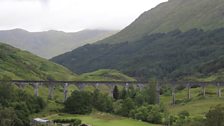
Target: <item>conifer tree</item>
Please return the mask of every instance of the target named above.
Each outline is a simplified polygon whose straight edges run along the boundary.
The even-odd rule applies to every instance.
[[[117,86],[115,86],[113,90],[113,98],[116,100],[120,99],[119,98],[119,90]]]

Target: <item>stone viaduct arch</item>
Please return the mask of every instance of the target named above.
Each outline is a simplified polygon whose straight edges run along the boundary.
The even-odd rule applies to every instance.
[[[67,99],[68,95],[68,86],[73,85],[77,86],[79,90],[84,90],[82,89],[86,86],[92,86],[97,89],[99,86],[104,85],[108,86],[111,90],[110,89],[110,94],[116,85],[119,86],[125,87],[126,89],[130,86],[133,85],[141,90],[148,84],[152,83],[153,82],[133,81],[41,81],[25,80],[21,80],[1,81],[0,79],[0,82],[9,82],[14,84],[21,88],[25,87],[27,85],[31,85],[34,89],[34,94],[35,96],[39,96],[39,87],[45,85],[43,86],[48,86],[48,98],[52,99],[54,94],[54,87],[57,85],[59,85],[63,87],[64,101]],[[217,92],[216,92],[218,97],[222,97],[222,87],[224,86],[224,82],[177,82],[158,81],[157,84],[156,88],[157,96],[157,102],[160,103],[160,97],[161,87],[164,86],[170,86],[172,90],[172,104],[175,104],[176,100],[176,88],[181,85],[188,89],[187,90],[187,98],[190,99],[191,99],[191,88],[195,86],[200,87],[201,87],[201,93],[205,98],[206,94],[206,87],[210,85],[216,86],[217,88]]]

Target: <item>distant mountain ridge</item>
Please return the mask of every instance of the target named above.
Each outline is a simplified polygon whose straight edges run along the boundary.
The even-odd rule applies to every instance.
[[[118,31],[102,30],[85,30],[77,32],[72,33],[68,33],[60,31],[55,31],[53,30],[41,32],[29,32],[25,30],[21,29],[14,29],[12,30],[4,30],[0,31],[0,41],[4,43],[9,44],[18,48],[26,50],[31,52],[39,56],[46,58],[50,58],[55,56],[72,50],[88,43],[92,43],[110,36],[116,33]]]
[[[150,10],[145,12],[131,24],[116,34],[103,40],[97,43],[110,43],[108,44],[120,43],[130,41],[128,42],[133,42],[140,39],[144,36],[150,34],[156,33],[169,32],[178,29],[182,31],[187,31],[194,28],[206,30],[213,30],[224,26],[224,0],[170,0],[167,2],[165,2]]]

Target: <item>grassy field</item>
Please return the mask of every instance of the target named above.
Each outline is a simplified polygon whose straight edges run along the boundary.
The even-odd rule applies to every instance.
[[[161,101],[167,108],[169,112],[173,114],[177,114],[182,111],[186,110],[187,111],[192,115],[190,116],[204,116],[206,112],[208,112],[210,108],[219,104],[224,104],[224,97],[220,98],[219,99],[216,93],[217,89],[213,86],[210,86],[206,88],[206,97],[203,97],[201,93],[202,88],[193,88],[189,91],[191,91],[191,98],[192,99],[188,100],[187,95],[187,89],[185,89],[176,93],[176,101],[178,102],[180,102],[175,105],[173,105],[171,104],[172,98],[171,96],[161,96]]]
[[[110,115],[112,114],[98,113],[94,113],[90,115],[76,115],[62,114],[58,114],[46,117],[48,118],[46,119],[70,119],[74,118],[81,119],[83,123],[90,124],[93,126],[158,126],[160,125],[151,124],[135,120],[118,116]]]

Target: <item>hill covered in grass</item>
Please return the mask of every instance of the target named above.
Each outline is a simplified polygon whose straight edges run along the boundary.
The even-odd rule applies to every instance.
[[[191,29],[196,28],[206,30],[213,30],[224,26],[224,4],[223,0],[169,0],[169,1],[161,4],[154,8],[150,10],[145,12],[131,24],[117,34],[98,42],[99,43],[107,43],[112,44],[116,43],[127,42],[127,41],[132,42],[140,39],[144,36],[149,34],[165,32],[169,32],[174,30],[179,29],[183,31],[187,31]]]
[[[79,77],[80,80],[87,81],[94,81],[92,80],[101,81],[136,81],[135,79],[128,76],[116,70],[105,69],[101,69],[93,72],[81,74]]]
[[[0,80],[4,77],[8,77],[12,79],[19,80],[46,80],[50,79],[55,80],[70,80],[95,81],[134,81],[136,80],[132,78],[127,76],[116,70],[111,70],[107,69],[103,70],[99,70],[89,73],[87,73],[80,75],[75,74],[66,68],[62,66],[48,60],[41,58],[30,53],[29,52],[18,49],[6,44],[0,43]]]
[[[193,29],[186,32],[182,32],[178,30],[173,31],[168,33],[159,33],[146,36],[137,42],[132,43],[108,44],[89,44],[54,58],[51,60],[62,65],[78,73],[84,73],[101,69],[116,69],[121,71],[130,76],[135,77],[141,80],[147,80],[151,78],[174,80],[182,79],[186,77],[194,76],[201,77],[205,76],[207,77],[216,73],[220,73],[223,68],[223,61],[224,51],[223,53],[224,45],[223,41],[224,39],[224,28],[209,31],[205,31],[197,29]],[[218,78],[222,78],[222,76]],[[214,79],[214,81],[218,79]]]
[[[24,51],[2,43],[0,43],[0,79],[7,77],[12,79],[16,79],[21,80],[19,79],[32,80],[46,80],[50,79],[57,80],[75,80],[77,79],[77,75],[73,73],[64,67],[62,66],[47,60],[34,55],[26,51]]]
[[[76,48],[84,45],[88,43],[92,43],[110,36],[116,33],[118,31],[102,30],[85,30],[77,32],[65,33],[67,32],[58,31],[50,30],[52,31],[36,32],[29,32],[22,29],[14,29],[12,30],[4,30],[0,31],[0,41],[4,43],[9,44],[18,48],[28,50],[26,51],[32,52],[32,53],[45,58],[50,58],[57,55],[61,54]]]

